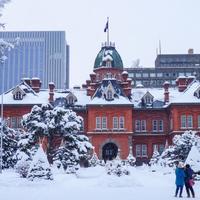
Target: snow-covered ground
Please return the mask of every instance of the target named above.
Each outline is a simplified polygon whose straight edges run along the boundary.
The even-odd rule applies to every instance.
[[[54,173],[54,181],[41,180],[32,182],[26,179],[20,178],[18,174],[12,171],[4,171],[0,176],[0,199],[3,200],[68,200],[107,200],[111,199],[116,200],[120,200],[124,199],[129,200],[166,200],[177,199],[174,197],[175,185],[175,178],[173,169],[163,168],[165,169],[157,169],[156,172],[148,167],[139,167],[135,168],[131,167],[130,169],[131,175],[118,177],[113,175],[107,175],[105,171],[104,167],[95,167],[93,168],[81,168],[76,175],[71,175],[55,172]],[[196,199],[200,199],[200,182],[196,182],[194,187],[196,194]],[[187,199],[185,190],[184,190],[182,199]]]

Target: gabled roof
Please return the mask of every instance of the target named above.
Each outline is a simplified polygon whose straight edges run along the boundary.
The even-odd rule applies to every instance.
[[[127,97],[125,95],[122,88],[121,87],[118,82],[115,78],[106,78],[102,80],[101,84],[97,89],[93,96],[91,101],[87,104],[131,104],[131,103]],[[113,94],[113,99],[110,99],[112,100],[106,98],[106,92],[108,92],[108,90],[112,90]]]

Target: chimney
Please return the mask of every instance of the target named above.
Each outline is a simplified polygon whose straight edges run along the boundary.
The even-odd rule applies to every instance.
[[[128,76],[128,72],[127,71],[123,71],[122,74],[122,80],[125,81],[127,80]]]
[[[188,49],[188,54],[194,54],[194,50],[195,49],[192,48]]]
[[[37,93],[39,93],[41,85],[41,82],[39,78],[32,78],[31,83],[31,88]]]
[[[168,88],[169,90],[169,85],[170,85],[168,81],[165,81],[163,85],[164,87],[164,102],[166,105],[169,101],[169,91]]]
[[[93,84],[96,80],[96,74],[95,73],[91,73],[90,76],[91,82],[93,82]]]
[[[49,97],[48,101],[49,99],[49,103],[53,103],[54,101],[54,94],[55,84],[52,82],[50,82],[49,85]]]

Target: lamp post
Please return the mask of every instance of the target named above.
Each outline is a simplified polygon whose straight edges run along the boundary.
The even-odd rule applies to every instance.
[[[1,102],[1,136],[0,141],[1,139],[0,152],[0,174],[2,174],[3,160],[3,103],[4,87],[4,63],[2,63],[2,87]]]

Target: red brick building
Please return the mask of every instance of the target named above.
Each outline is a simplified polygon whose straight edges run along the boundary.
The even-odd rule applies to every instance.
[[[56,106],[64,106],[73,110],[79,115],[83,117],[83,124],[81,132],[89,137],[100,159],[111,159],[116,157],[117,153],[120,153],[121,158],[125,159],[128,155],[131,146],[134,154],[138,162],[147,162],[152,156],[153,150],[156,146],[159,151],[162,152],[166,144],[171,144],[173,135],[182,133],[186,130],[195,130],[198,132],[200,128],[200,83],[193,77],[181,77],[177,78],[177,88],[169,88],[169,83],[165,82],[162,88],[144,88],[141,84],[131,89],[131,80],[128,76],[127,72],[123,70],[123,63],[113,43],[103,45],[95,60],[93,73],[90,74],[90,79],[86,80],[86,84],[82,84],[82,88],[76,87],[70,90],[60,91],[54,89],[55,87],[53,83],[49,83],[49,90],[41,90],[41,84],[39,78],[28,79],[24,79],[21,83],[4,94],[4,117],[12,128],[20,128],[20,120],[22,116],[30,111],[33,105],[39,105],[49,102]]]

